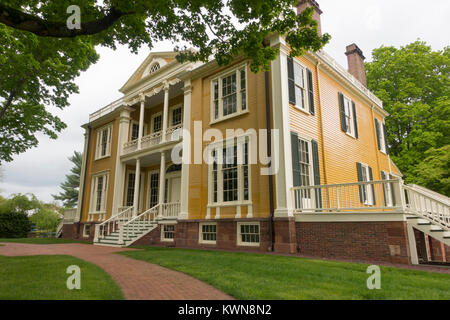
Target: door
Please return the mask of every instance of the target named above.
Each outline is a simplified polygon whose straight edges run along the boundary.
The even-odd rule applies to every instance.
[[[177,176],[178,177],[173,177],[169,179],[169,188],[170,192],[169,193],[169,197],[168,202],[173,203],[180,202],[181,182],[181,177]]]

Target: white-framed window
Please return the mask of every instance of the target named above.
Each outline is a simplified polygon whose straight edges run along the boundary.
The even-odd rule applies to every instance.
[[[385,200],[385,205],[389,207],[392,207],[393,205],[393,185],[390,183],[387,183],[383,184],[383,189]],[[383,171],[381,172],[382,180],[393,180],[395,179],[389,172]]]
[[[164,224],[162,225],[161,226],[161,240],[164,241],[172,241],[174,240],[175,232],[175,225],[173,224]]]
[[[249,137],[245,136],[226,141],[221,144],[213,145],[210,149],[212,162],[209,166],[209,204],[237,204],[248,203],[251,201],[250,196],[251,181],[249,159],[250,141]]]
[[[373,191],[373,185],[368,185],[366,184],[360,188],[361,198],[362,202],[367,205],[372,205],[374,204]],[[370,168],[367,164],[361,163],[361,181],[363,182],[367,182],[371,181],[370,174]]]
[[[90,233],[91,225],[89,224],[84,224],[83,229],[83,237],[90,237]]]
[[[259,223],[251,222],[238,222],[237,225],[237,244],[241,246],[259,246],[260,244],[260,225]]]
[[[127,179],[127,185],[126,194],[125,205],[128,207],[130,207],[134,205],[134,195],[135,183],[136,177],[135,172],[128,172]]]
[[[160,112],[153,115],[152,114],[151,121],[151,132],[153,133],[160,132],[162,129],[162,113]]]
[[[294,59],[294,73],[295,93],[295,97],[296,107],[306,112],[309,112],[308,97],[308,87],[307,89],[308,83],[306,73],[306,68],[301,65],[298,61]]]
[[[107,194],[109,178],[109,172],[101,172],[103,173],[98,173],[92,176],[91,192],[90,203],[90,213],[106,213],[106,206]]]
[[[148,194],[148,198],[147,209],[152,208],[158,204],[159,196],[159,173],[158,171],[154,171],[149,173]]]
[[[183,123],[183,106],[181,105],[177,105],[179,106],[175,106],[170,109],[169,121],[170,127],[174,127],[179,125]]]
[[[217,224],[215,223],[200,223],[199,226],[199,243],[210,244],[216,244],[217,236]]]
[[[160,69],[160,64],[157,62],[153,63],[150,67],[150,74],[155,72],[156,71]]]
[[[107,157],[111,155],[111,151],[112,129],[112,124],[103,127],[97,130],[97,141],[96,148],[95,159],[101,159]]]
[[[298,146],[299,150],[300,174],[301,186],[308,186],[313,185],[313,165],[311,140],[304,139],[299,137],[299,142]],[[311,208],[311,190],[308,189],[303,191],[302,198],[303,204],[303,208]]]
[[[345,121],[347,130],[346,133],[353,137],[355,137],[355,133],[354,118],[355,116],[353,112],[352,100],[345,96],[344,97],[344,103]]]
[[[245,64],[226,72],[211,80],[211,122],[215,122],[233,117],[248,111],[247,94],[247,64]]]
[[[134,120],[132,120],[130,124],[130,131],[129,135],[130,137],[130,141],[132,141],[138,139],[139,135],[139,122]],[[144,124],[143,132],[143,136],[145,136],[148,128],[147,125],[148,124]]]

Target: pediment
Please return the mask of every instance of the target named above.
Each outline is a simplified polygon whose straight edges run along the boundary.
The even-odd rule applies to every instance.
[[[155,73],[162,69],[172,62],[176,60],[175,58],[177,54],[176,52],[151,52],[148,56],[122,87],[119,91],[124,93],[134,84],[145,78],[149,77]]]

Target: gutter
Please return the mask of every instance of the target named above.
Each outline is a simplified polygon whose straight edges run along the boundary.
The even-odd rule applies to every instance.
[[[269,182],[269,194],[270,208],[269,229],[269,251],[274,252],[274,210],[273,187],[272,164],[272,149],[271,136],[270,115],[271,117],[270,111],[269,88],[269,73],[267,70],[265,73],[265,97],[266,117],[267,139],[267,144],[268,156],[271,160],[269,169],[270,171],[268,176]]]

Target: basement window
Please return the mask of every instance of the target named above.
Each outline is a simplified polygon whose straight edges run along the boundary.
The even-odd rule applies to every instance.
[[[90,237],[90,233],[91,225],[89,224],[85,224],[83,228],[83,237]]]
[[[243,222],[237,224],[237,235],[238,245],[245,246],[259,246],[260,244],[260,227],[259,223],[251,223]]]
[[[209,244],[216,244],[217,234],[217,225],[208,223],[208,224],[201,223],[199,227],[200,228],[199,241],[200,243]]]
[[[168,225],[163,225],[162,228],[161,240],[164,241],[172,241],[174,240],[175,230],[175,225],[171,224],[166,224]]]

